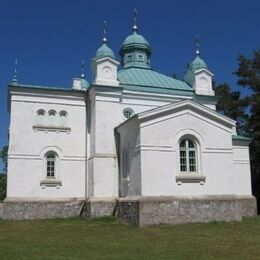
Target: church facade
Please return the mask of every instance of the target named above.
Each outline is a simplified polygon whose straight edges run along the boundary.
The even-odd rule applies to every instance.
[[[252,216],[256,214],[256,202],[251,193],[251,183],[249,153],[248,147],[250,140],[236,134],[236,122],[216,112],[216,99],[212,85],[213,74],[201,58],[198,49],[194,60],[189,65],[183,80],[178,80],[153,70],[150,63],[152,51],[149,43],[137,30],[135,23],[132,33],[124,40],[120,50],[121,62],[117,61],[113,51],[109,48],[105,35],[102,45],[97,51],[91,65],[93,81],[89,84],[82,72],[81,77],[73,79],[72,89],[55,88],[23,84],[13,81],[9,86],[8,98],[10,115],[7,196],[3,208],[3,218],[26,218],[76,215],[83,211],[89,216],[94,217],[112,214],[116,214],[121,218],[140,225],[167,223],[205,222],[219,220],[241,220],[243,216]]]

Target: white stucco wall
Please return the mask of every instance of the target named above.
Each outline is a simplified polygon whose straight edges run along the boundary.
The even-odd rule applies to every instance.
[[[102,198],[118,197],[119,186],[118,167],[115,143],[114,128],[126,120],[123,114],[123,110],[126,108],[131,108],[135,114],[174,102],[180,101],[181,97],[177,97],[166,95],[144,94],[140,97],[140,93],[123,91],[121,88],[114,87],[104,87],[100,86],[91,89],[89,93],[91,125],[90,126],[90,152],[88,156],[88,183],[89,197]],[[140,189],[134,185],[133,186],[137,193],[140,193]],[[132,131],[126,132],[131,135]],[[134,194],[132,190],[130,194]]]
[[[42,198],[46,199],[61,198],[85,197],[85,178],[86,128],[86,115],[83,95],[65,94],[61,94],[51,95],[51,93],[38,95],[36,90],[29,92],[13,91],[11,98],[10,132],[9,147],[7,197],[12,198],[16,197],[21,198]],[[47,127],[35,128],[36,124],[35,118],[37,110],[44,109],[46,112],[52,109],[58,112],[64,109],[68,114],[68,119],[66,132],[63,128],[52,129]],[[58,156],[58,169],[56,179],[61,181],[61,187],[45,187],[40,185],[41,180],[46,179],[44,167],[44,155],[49,151],[55,151]]]
[[[236,193],[240,195],[249,195],[252,193],[251,186],[251,177],[250,168],[249,151],[248,146],[244,144],[237,144],[237,143],[233,145],[233,162],[235,170]]]
[[[244,168],[244,175],[238,176],[240,171],[236,171],[233,162],[234,151],[232,145],[232,127],[218,121],[212,118],[187,109],[175,112],[175,113],[153,118],[143,122],[140,129],[141,170],[142,174],[141,183],[141,194],[147,196],[167,196],[171,195],[180,196],[207,195],[240,194],[251,194],[249,189],[244,187],[244,191],[238,192],[238,183],[243,186],[242,182],[246,181],[247,188],[250,181],[250,173],[249,169]],[[199,169],[198,174],[205,176],[205,183],[182,183],[179,186],[176,180],[176,176],[180,175],[179,166],[179,159],[178,142],[182,136],[194,137],[198,145],[198,165]]]

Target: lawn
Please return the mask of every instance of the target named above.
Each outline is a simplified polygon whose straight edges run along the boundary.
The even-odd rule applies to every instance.
[[[199,224],[173,225],[174,226],[163,225],[140,228],[131,225],[123,224],[112,218],[106,218],[91,220],[82,218],[66,219],[42,220],[12,221],[6,221],[0,220],[0,259],[103,259],[208,259],[260,259],[260,217],[255,218],[248,218],[242,222]]]

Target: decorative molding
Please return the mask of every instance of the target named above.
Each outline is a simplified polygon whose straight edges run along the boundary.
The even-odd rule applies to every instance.
[[[206,176],[197,174],[180,174],[176,176],[176,181],[178,185],[181,185],[183,183],[201,183],[199,184],[204,185],[206,178]]]
[[[110,158],[115,159],[117,158],[116,154],[104,153],[93,153],[95,154],[91,154],[88,159],[89,160],[96,158]]]
[[[69,133],[71,132],[71,128],[70,127],[54,126],[48,126],[38,125],[34,125],[33,128],[34,132],[40,131],[49,132],[57,132],[55,133],[64,132]]]
[[[40,185],[44,190],[45,188],[46,187],[56,187],[58,190],[62,185],[62,184],[61,180],[53,179],[45,179],[40,181]]]
[[[152,151],[169,152],[176,152],[176,150],[171,147],[173,146],[167,146],[151,145],[137,145],[135,149],[135,152],[144,151]]]

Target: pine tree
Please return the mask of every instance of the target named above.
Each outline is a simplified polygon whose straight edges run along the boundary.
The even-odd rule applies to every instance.
[[[238,76],[238,84],[251,90],[252,94],[249,98],[250,103],[249,126],[250,131],[252,135],[253,140],[250,146],[251,167],[252,171],[253,194],[257,197],[258,201],[258,210],[260,210],[260,50],[253,51],[253,58],[248,58],[242,55],[238,56],[238,69],[234,74]]]

